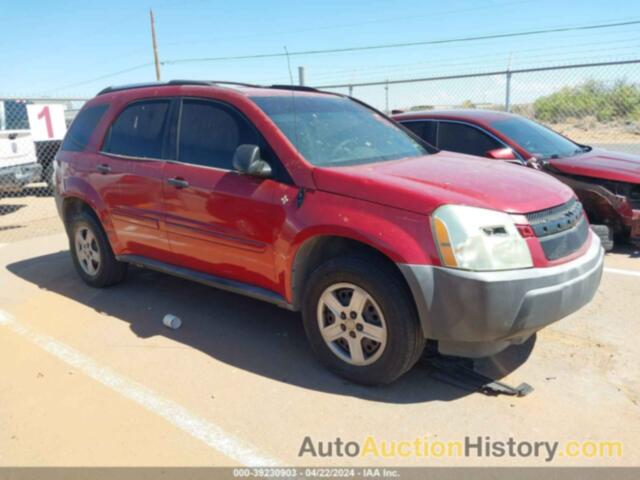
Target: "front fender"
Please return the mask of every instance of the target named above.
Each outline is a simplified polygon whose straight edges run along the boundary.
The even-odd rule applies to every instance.
[[[347,198],[322,192],[309,193],[302,207],[291,215],[283,232],[284,242],[277,242],[285,246],[276,256],[276,272],[281,280],[285,296],[289,302],[293,300],[293,268],[301,248],[310,242],[323,237],[333,237],[344,238],[358,242],[374,249],[396,263],[427,264],[439,264],[437,252],[431,236],[429,218],[424,215],[351,198]]]

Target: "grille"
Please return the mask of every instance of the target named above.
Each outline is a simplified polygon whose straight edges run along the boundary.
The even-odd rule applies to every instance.
[[[575,199],[573,199],[563,205],[527,214],[526,216],[535,234],[539,239],[547,260],[555,260],[566,256],[580,249],[586,241],[588,236],[588,224],[583,211],[582,204]]]

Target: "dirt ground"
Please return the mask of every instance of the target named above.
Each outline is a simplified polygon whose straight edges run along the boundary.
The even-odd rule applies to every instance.
[[[153,272],[134,270],[125,284],[99,291],[85,286],[72,269],[65,237],[60,234],[6,244],[0,250],[0,466],[233,465],[252,463],[287,465],[439,465],[550,465],[541,458],[452,457],[448,458],[310,458],[297,455],[306,436],[316,441],[361,441],[368,435],[387,441],[421,438],[456,442],[465,436],[534,441],[621,441],[624,449],[622,458],[555,458],[552,465],[640,465],[640,380],[637,313],[640,309],[640,252],[625,248],[607,256],[602,286],[591,305],[543,331],[527,343],[476,364],[478,369],[516,385],[525,381],[536,389],[528,397],[487,397],[434,380],[421,365],[392,385],[379,388],[358,387],[333,376],[316,363],[308,349],[299,315],[248,299]],[[184,325],[178,330],[168,330],[161,322],[167,312],[180,316]]]
[[[593,119],[584,119],[549,125],[552,129],[562,134],[576,142],[588,145],[600,143],[623,144],[636,144],[640,143],[640,128],[637,126],[630,126],[622,124],[608,123],[602,123],[598,122]]]

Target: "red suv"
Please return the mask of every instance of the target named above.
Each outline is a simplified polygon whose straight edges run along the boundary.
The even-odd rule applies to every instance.
[[[599,239],[590,232],[582,207],[570,189],[552,177],[536,171],[437,150],[402,129],[380,112],[351,98],[302,87],[277,86],[263,87],[215,82],[178,82],[105,89],[86,104],[73,122],[56,159],[57,204],[69,236],[71,254],[79,276],[90,285],[102,288],[123,280],[129,264],[157,270],[270,302],[301,313],[312,349],[328,367],[351,380],[367,384],[389,383],[410,369],[420,357],[427,339],[437,342],[440,353],[472,357],[494,354],[584,306],[594,296],[601,278],[603,254]]]

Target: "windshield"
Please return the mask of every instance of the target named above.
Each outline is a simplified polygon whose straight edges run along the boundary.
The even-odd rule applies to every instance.
[[[492,122],[491,126],[504,135],[517,143],[533,156],[540,159],[555,158],[572,156],[585,150],[583,148],[549,129],[535,122],[522,118],[516,117]]]
[[[311,163],[318,166],[331,166],[350,165],[385,161],[408,157],[416,157],[429,153],[424,147],[401,129],[383,117],[356,102],[343,97],[325,96],[292,95],[284,96],[251,97],[252,99],[274,122],[303,156]]]

